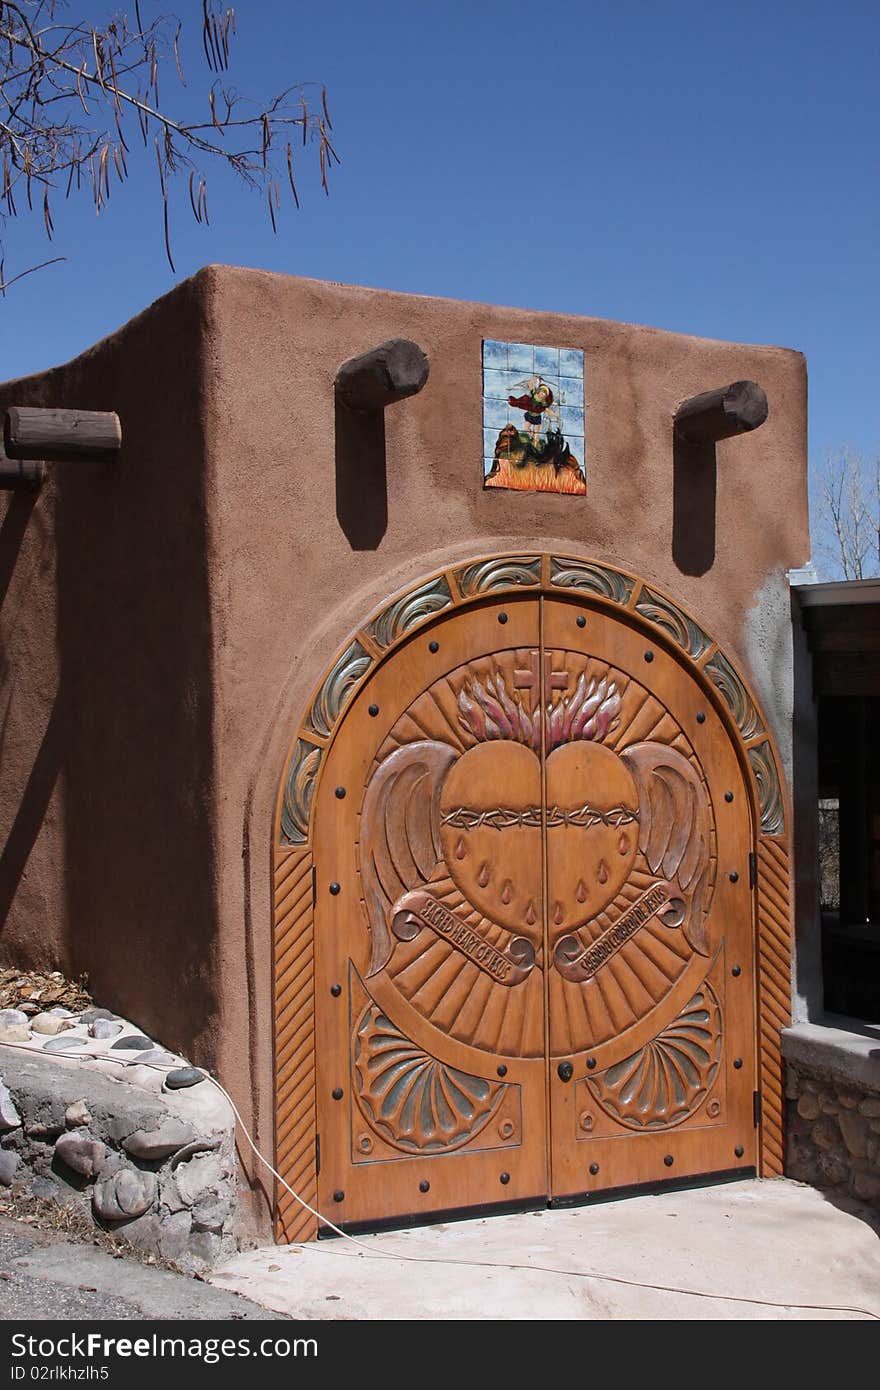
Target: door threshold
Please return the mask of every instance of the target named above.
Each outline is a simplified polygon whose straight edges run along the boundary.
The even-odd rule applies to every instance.
[[[536,1198],[456,1208],[428,1213],[412,1213],[375,1221],[337,1222],[339,1231],[346,1235],[365,1234],[379,1234],[398,1230],[415,1228],[484,1217],[548,1209],[549,1202],[546,1196]],[[326,1227],[319,1227],[317,1239],[333,1239],[338,1237],[338,1232]]]
[[[317,1239],[336,1239],[340,1231],[344,1235],[377,1234],[481,1218],[547,1210],[557,1210],[679,1190],[695,1189],[735,1182],[756,1177],[756,1168],[752,1166],[726,1170],[719,1172],[680,1177],[553,1198],[544,1197],[456,1208],[428,1213],[411,1213],[375,1221],[338,1222],[338,1231],[325,1227],[319,1227]]]
[[[623,1200],[633,1197],[707,1187],[740,1181],[757,1176],[756,1168],[752,1166],[731,1169],[710,1173],[679,1177],[574,1194],[550,1199],[547,1204],[550,1209],[562,1209],[585,1205],[594,1205],[601,1202]]]

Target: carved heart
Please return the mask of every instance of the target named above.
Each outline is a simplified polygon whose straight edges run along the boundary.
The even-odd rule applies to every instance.
[[[561,935],[587,923],[611,904],[628,879],[638,851],[638,793],[633,777],[616,753],[596,742],[573,742],[556,748],[547,758],[547,863],[549,937],[552,943]],[[582,824],[565,820],[573,814],[581,819],[610,813],[609,823]]]
[[[500,740],[478,745],[464,753],[447,775],[441,798],[441,844],[449,873],[467,900],[487,918],[539,944],[542,937],[541,767],[537,756],[523,744]],[[634,780],[616,753],[598,744],[584,741],[563,745],[552,752],[546,762],[548,908],[550,941],[588,922],[612,902],[630,874],[638,849],[638,796]],[[584,823],[611,811],[610,822]]]
[[[450,875],[467,900],[489,919],[540,944],[542,939],[541,900],[542,874],[541,789],[541,764],[533,751],[522,744],[502,740],[482,743],[464,753],[447,775],[441,797],[441,845]]]

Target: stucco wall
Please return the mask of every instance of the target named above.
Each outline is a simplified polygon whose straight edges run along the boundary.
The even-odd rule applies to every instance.
[[[723,646],[755,688],[789,764],[792,655],[784,572],[807,559],[805,363],[797,352],[695,339],[631,325],[388,293],[212,266],[68,369],[1,389],[0,401],[117,409],[126,441],[119,466],[58,468],[27,518],[15,498],[2,528],[11,545],[0,552],[13,600],[3,605],[4,706],[14,691],[7,729],[15,751],[3,773],[4,827],[17,821],[61,689],[63,698],[51,741],[63,779],[30,810],[17,873],[1,882],[9,907],[2,953],[49,956],[91,973],[97,990],[164,1040],[217,1069],[268,1151],[272,1140],[269,848],[275,798],[291,734],[312,689],[348,632],[392,592],[452,560],[520,547],[584,554],[635,571],[675,596]],[[481,343],[483,337],[584,348],[587,409],[587,498],[482,490]],[[387,527],[357,458],[337,455],[332,380],[341,361],[395,335],[413,338],[429,356],[432,373],[422,393],[386,411]],[[672,416],[683,398],[743,377],[758,380],[770,398],[770,419],[754,434],[718,445],[717,464],[690,471],[673,453]],[[350,480],[337,498],[336,469]]]
[[[202,290],[191,281],[69,366],[0,388],[0,402],[118,410],[124,424],[125,447],[118,463],[51,465],[41,494],[3,494],[0,563],[7,586],[0,611],[4,743],[0,760],[0,949],[4,962],[50,964],[89,974],[92,990],[182,1049],[210,1056],[218,1009],[214,907],[216,901],[211,607],[207,565],[208,500],[203,439]]]

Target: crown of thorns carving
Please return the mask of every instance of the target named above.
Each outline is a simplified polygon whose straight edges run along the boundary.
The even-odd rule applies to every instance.
[[[540,710],[530,715],[517,695],[508,693],[503,675],[498,671],[483,682],[476,678],[464,683],[459,695],[459,724],[480,741],[503,739],[517,741],[540,753],[542,745],[542,722]],[[547,704],[544,723],[546,730],[546,749],[548,753],[562,744],[576,740],[601,741],[617,724],[622,700],[616,686],[605,678],[586,680],[586,673],[582,673],[571,695],[562,695],[555,705]]]
[[[546,809],[546,819],[542,822],[541,807],[530,807],[519,811],[502,808],[494,808],[478,811],[465,807],[455,808],[442,816],[442,824],[469,829],[474,829],[485,826],[498,829],[505,829],[509,827],[553,827],[561,825],[591,826],[602,824],[616,828],[638,821],[638,815],[623,805],[602,812],[587,804],[572,811],[555,805]]]

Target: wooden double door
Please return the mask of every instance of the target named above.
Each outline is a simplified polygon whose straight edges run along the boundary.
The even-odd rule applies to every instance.
[[[747,790],[733,743],[697,670],[624,616],[575,598],[512,595],[455,613],[421,630],[376,669],[352,701],[328,753],[315,808],[315,1027],[320,1210],[342,1226],[506,1204],[570,1199],[609,1189],[756,1166],[756,1062],[751,819]]]

